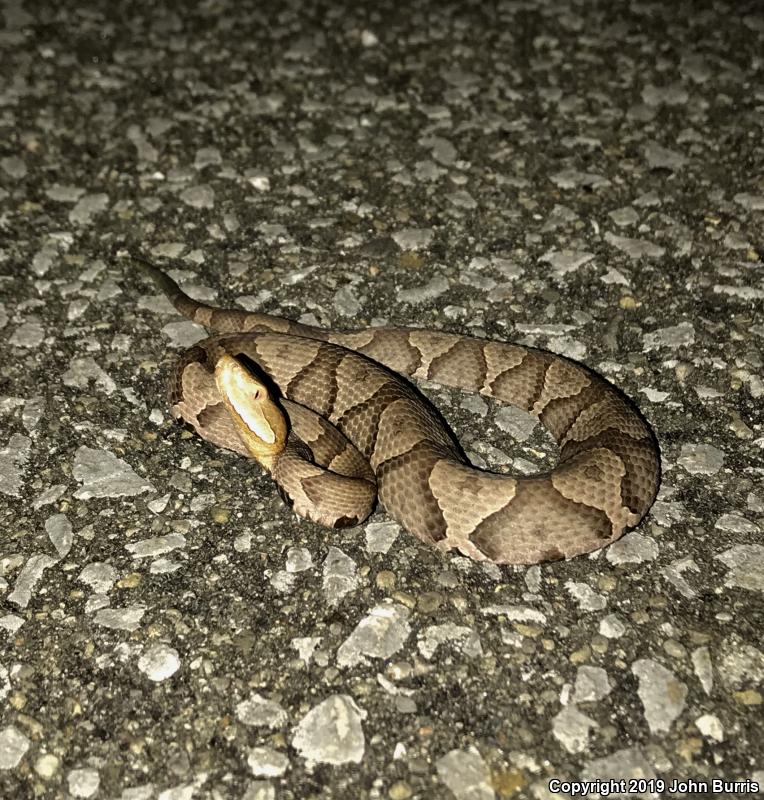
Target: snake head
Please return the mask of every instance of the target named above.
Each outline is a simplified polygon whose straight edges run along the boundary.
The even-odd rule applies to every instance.
[[[288,432],[286,420],[282,411],[272,398],[266,386],[255,376],[236,358],[227,354],[221,354],[215,365],[214,375],[218,390],[234,421],[238,432],[251,455],[270,471],[276,457],[285,447]]]

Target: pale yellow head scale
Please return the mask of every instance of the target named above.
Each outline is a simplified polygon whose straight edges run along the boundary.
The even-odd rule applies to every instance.
[[[251,455],[255,458],[267,469],[271,469],[275,458],[285,447],[288,432],[286,420],[283,413],[270,396],[267,387],[247,370],[241,363],[231,356],[224,354],[217,361],[215,367],[215,380],[221,396],[231,414],[240,435]]]

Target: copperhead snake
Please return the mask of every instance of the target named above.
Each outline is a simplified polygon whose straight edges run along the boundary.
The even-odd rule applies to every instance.
[[[454,548],[474,559],[502,563],[527,564],[572,557],[606,546],[643,519],[655,498],[660,478],[660,456],[655,436],[632,402],[601,376],[581,364],[544,350],[432,330],[388,327],[354,331],[325,330],[267,314],[217,308],[192,300],[170,277],[144,259],[135,257],[181,314],[217,333],[182,353],[168,381],[170,411],[211,443],[257,459],[276,481],[282,495],[297,514],[332,528],[358,524],[372,511],[376,500],[409,532],[444,551]],[[485,395],[533,413],[553,436],[561,451],[558,465],[547,474],[522,477],[486,472],[471,466],[437,412],[406,379],[423,379]]]

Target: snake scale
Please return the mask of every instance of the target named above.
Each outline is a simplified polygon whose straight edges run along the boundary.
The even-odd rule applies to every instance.
[[[454,548],[474,559],[502,563],[527,564],[573,557],[608,545],[641,521],[654,501],[660,478],[659,450],[655,436],[632,402],[602,377],[581,364],[540,349],[431,330],[391,327],[352,331],[325,330],[267,314],[217,308],[190,299],[170,277],[142,258],[136,258],[181,314],[217,333],[183,352],[169,379],[168,394],[172,413],[212,443],[255,458],[270,472],[296,513],[332,528],[358,524],[371,512],[377,498],[386,511],[412,534],[444,551]],[[527,477],[497,474],[473,468],[438,413],[407,379],[422,379],[484,395],[533,413],[553,436],[560,449],[559,463],[549,473]]]

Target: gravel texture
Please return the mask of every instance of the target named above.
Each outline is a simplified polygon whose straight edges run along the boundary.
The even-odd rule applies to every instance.
[[[758,3],[577,2],[570,0],[392,4],[106,2],[1,0],[0,33],[0,797],[140,800],[491,799],[558,797],[550,780],[698,780],[694,798],[714,779],[739,782],[726,795],[745,798],[754,780],[764,784],[764,480],[764,13]],[[562,563],[514,569],[479,564],[423,547],[378,511],[366,525],[338,533],[296,520],[254,464],[211,447],[170,422],[164,398],[164,378],[177,352],[205,334],[177,316],[123,255],[130,247],[165,261],[193,297],[335,327],[410,323],[538,345],[587,362],[635,398],[661,440],[664,474],[660,496],[644,525],[604,552]],[[549,465],[554,449],[526,415],[451,391],[428,389],[477,465],[528,473]],[[656,782],[645,784],[641,796],[660,796]]]

